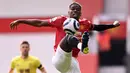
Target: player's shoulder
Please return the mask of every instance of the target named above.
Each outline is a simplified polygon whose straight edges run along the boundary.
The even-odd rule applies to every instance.
[[[52,21],[59,20],[59,19],[63,20],[67,19],[67,17],[63,15],[58,16],[54,17],[53,16]]]
[[[91,23],[91,21],[85,18],[81,18],[83,19],[79,19],[79,22],[84,23],[84,22],[87,23]]]
[[[16,56],[12,58],[12,61],[16,61],[20,59],[20,56]]]
[[[61,15],[57,17],[62,18],[66,19],[67,17],[63,15]]]
[[[30,55],[29,58],[32,60],[39,60],[39,58],[35,56]]]

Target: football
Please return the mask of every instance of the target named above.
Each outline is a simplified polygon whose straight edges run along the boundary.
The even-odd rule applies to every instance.
[[[76,19],[72,18],[68,18],[64,21],[63,26],[63,30],[68,34],[75,34],[76,31],[79,30],[79,26],[80,26],[78,21]]]

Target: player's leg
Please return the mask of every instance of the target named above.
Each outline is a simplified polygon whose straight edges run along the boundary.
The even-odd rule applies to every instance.
[[[81,49],[82,52],[86,54],[87,54],[89,49],[88,48],[89,34],[88,32],[84,32],[82,36],[81,44],[80,42],[75,36],[71,35],[66,35],[61,41],[59,45],[63,51],[68,52],[68,53],[72,51],[73,48],[77,48],[77,46],[80,50]],[[79,48],[78,46],[79,44],[80,46]]]
[[[83,53],[87,54],[89,50],[88,47],[89,36],[88,32],[84,32],[83,36],[82,34],[82,39],[81,43],[78,43],[78,45],[81,45],[79,47]],[[71,65],[69,69],[66,73],[81,73],[78,61],[76,58],[72,57],[71,64]]]
[[[79,63],[75,63],[72,59],[72,52],[71,52],[73,48],[77,48],[78,43],[79,45],[79,40],[75,37],[72,35],[66,35],[61,41],[58,47],[54,57],[53,57],[52,61],[54,65],[57,69],[58,70],[63,73],[67,71],[71,68],[73,69],[70,71],[77,71],[78,72],[79,71],[80,72],[79,66],[77,64]],[[83,50],[83,53],[85,49],[85,54],[87,50],[88,52],[88,44],[87,46],[88,42],[89,37],[88,39],[88,34],[89,33],[85,32],[82,38],[82,41],[81,50]],[[72,66],[75,65],[77,66]]]
[[[72,51],[73,48],[77,48],[78,43],[80,42],[75,36],[67,34],[61,41],[59,45],[63,51],[68,52],[68,53]]]
[[[72,52],[66,53],[68,52],[63,51],[60,47],[59,45],[55,54],[52,59],[52,63],[55,67],[56,69],[62,73],[66,73],[70,67],[71,63],[72,56]]]
[[[66,73],[81,73],[78,60],[76,58],[72,57],[71,64],[70,68],[69,69]]]
[[[77,45],[79,42],[80,41],[76,39],[78,38],[76,38],[72,35],[66,35],[61,41],[56,51],[55,55],[52,60],[53,65],[55,66],[57,70],[58,70],[62,73],[66,72],[65,73],[69,70],[69,69],[71,66],[72,60],[71,62],[72,58],[72,54],[71,50],[72,52],[72,48],[77,47]]]
[[[86,54],[87,52],[88,54],[89,49],[88,51],[88,46],[89,36],[88,32],[84,32],[82,36],[82,40],[81,43],[78,43],[79,46],[80,44],[80,48],[82,52]],[[69,69],[66,73],[81,73],[78,61],[76,58],[72,57],[71,64],[70,68]]]
[[[89,33],[88,32],[84,32],[82,36],[81,42],[80,44],[79,42],[77,47],[85,54],[87,54],[89,51],[88,45],[89,37]]]

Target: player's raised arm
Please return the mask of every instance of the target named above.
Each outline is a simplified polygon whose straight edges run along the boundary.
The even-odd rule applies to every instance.
[[[56,16],[58,17],[54,17],[50,19],[45,20],[35,19],[19,19],[14,21],[10,23],[10,27],[11,29],[18,28],[16,27],[20,24],[25,24],[37,27],[47,26],[56,27],[62,26],[63,23],[62,22],[67,18],[64,16]]]
[[[100,31],[106,30],[107,29],[114,28],[120,26],[120,23],[117,21],[116,20],[113,24],[109,24],[109,25],[104,24],[96,25],[94,23],[94,27],[93,30]]]
[[[19,24],[25,24],[37,27],[48,26],[50,25],[48,24],[50,24],[48,20],[44,20],[34,19],[19,19],[17,20],[16,20],[12,22],[11,21],[10,28],[12,29],[16,28]]]

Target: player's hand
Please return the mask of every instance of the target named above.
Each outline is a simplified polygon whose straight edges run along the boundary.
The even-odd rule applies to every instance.
[[[19,24],[19,20],[16,20],[10,23],[10,27],[13,31],[13,29],[17,29],[17,27]]]
[[[113,24],[115,27],[121,26],[120,25],[119,21],[114,21]]]

